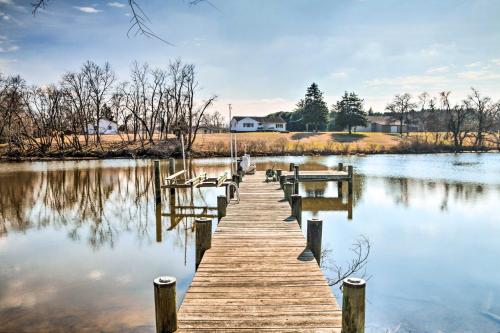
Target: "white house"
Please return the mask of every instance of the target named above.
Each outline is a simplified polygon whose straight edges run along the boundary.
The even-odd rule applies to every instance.
[[[233,117],[230,123],[232,132],[248,132],[265,131],[269,131],[286,132],[286,123],[281,117],[277,116],[256,117],[246,116],[248,117],[242,116],[244,117]]]
[[[107,119],[100,119],[98,123],[98,126],[92,125],[94,124],[89,124],[87,130],[87,134],[96,134],[97,130],[99,134],[117,134],[118,130],[118,124],[114,122]]]

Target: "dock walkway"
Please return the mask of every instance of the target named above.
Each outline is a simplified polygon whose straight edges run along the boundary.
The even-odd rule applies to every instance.
[[[295,219],[290,217],[290,206],[283,198],[283,193],[276,182],[264,183],[265,175],[262,171],[254,175],[246,175],[240,186],[240,203],[228,205],[226,216],[222,218],[212,238],[211,248],[205,253],[191,285],[186,294],[178,313],[179,332],[248,332],[252,331],[267,332],[341,332],[342,314],[323,275],[310,250],[306,249],[306,241]]]

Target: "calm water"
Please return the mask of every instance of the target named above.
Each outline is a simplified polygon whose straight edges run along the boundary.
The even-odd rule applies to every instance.
[[[153,196],[150,161],[132,160],[110,160],[104,161],[8,163],[0,164],[0,332],[154,332],[153,278],[165,274],[177,276],[179,304],[194,274],[194,245],[193,220],[164,217],[157,224]],[[336,184],[301,184],[301,195],[325,198],[310,200],[303,220],[315,216],[323,218],[323,244],[336,264],[345,265],[352,257],[351,244],[363,234],[370,240],[371,252],[367,269],[367,332],[500,332],[500,154],[465,154],[461,155],[373,156],[362,157],[264,158],[256,160],[259,170],[273,164],[283,168],[291,162],[305,164],[308,169],[325,169],[341,162],[354,165],[356,174],[351,220],[347,213],[335,198],[337,194]],[[216,205],[216,194],[223,194],[223,190],[206,188],[178,193],[178,203],[211,207]],[[192,161],[193,174],[204,172],[214,176],[228,169],[226,158]],[[339,287],[331,287],[339,300]],[[210,215],[212,210],[196,210]],[[166,214],[169,209],[166,203],[162,209]],[[325,268],[326,276],[334,274]]]

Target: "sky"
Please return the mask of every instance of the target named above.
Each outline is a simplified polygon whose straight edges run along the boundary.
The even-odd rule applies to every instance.
[[[0,0],[0,72],[6,75],[19,74],[32,84],[57,83],[64,72],[78,70],[87,59],[99,63],[110,62],[119,79],[127,80],[132,61],[147,62],[153,67],[165,67],[171,61],[179,58],[196,66],[201,99],[216,94],[219,98],[213,109],[226,114],[230,102],[235,115],[263,115],[278,111],[291,111],[312,82],[317,82],[330,106],[346,91],[354,91],[364,99],[366,109],[382,112],[395,94],[409,92],[415,97],[424,91],[436,96],[442,90],[450,90],[456,102],[466,98],[472,86],[495,100],[500,100],[500,1],[496,0],[288,0],[213,0],[192,6],[188,0],[137,0],[150,20],[150,26],[156,34],[173,45],[142,36],[126,36],[130,25],[130,11],[125,0],[104,1],[70,0],[50,0],[47,7],[32,16],[30,0]]]

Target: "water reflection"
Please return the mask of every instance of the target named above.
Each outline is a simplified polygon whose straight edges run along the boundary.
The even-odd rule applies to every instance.
[[[0,330],[20,332],[26,331],[49,332],[65,331],[154,332],[154,324],[151,281],[154,277],[165,274],[177,276],[179,305],[195,272],[194,215],[215,216],[216,199],[225,189],[206,188],[177,190],[173,201],[165,190],[161,207],[154,203],[151,161],[116,160],[109,161],[51,162],[0,164],[0,321],[3,325]],[[290,162],[302,164],[301,170],[323,170],[341,163],[356,165],[352,197],[347,196],[347,185],[340,193],[336,183],[300,183],[300,192],[303,197],[304,220],[314,216],[324,219],[323,244],[331,249],[336,261],[349,260],[349,247],[360,234],[366,234],[372,243],[373,252],[369,262],[368,313],[369,332],[384,332],[399,326],[401,331],[435,332],[444,331],[496,332],[500,327],[492,318],[499,313],[500,271],[497,264],[499,226],[497,205],[500,199],[499,159],[494,155],[476,157],[478,164],[457,165],[456,160],[472,161],[473,156],[458,157],[446,156],[409,156],[405,159],[391,156],[357,157],[288,157],[255,159],[259,171],[273,166],[286,170]],[[206,172],[211,177],[227,171],[228,159],[206,159],[190,161],[190,176]],[[435,272],[454,278],[445,285],[435,283]],[[167,177],[167,163],[162,163],[162,177]],[[473,292],[463,298],[465,289]],[[430,321],[433,311],[439,317]],[[182,162],[178,160],[177,169],[182,169]]]

